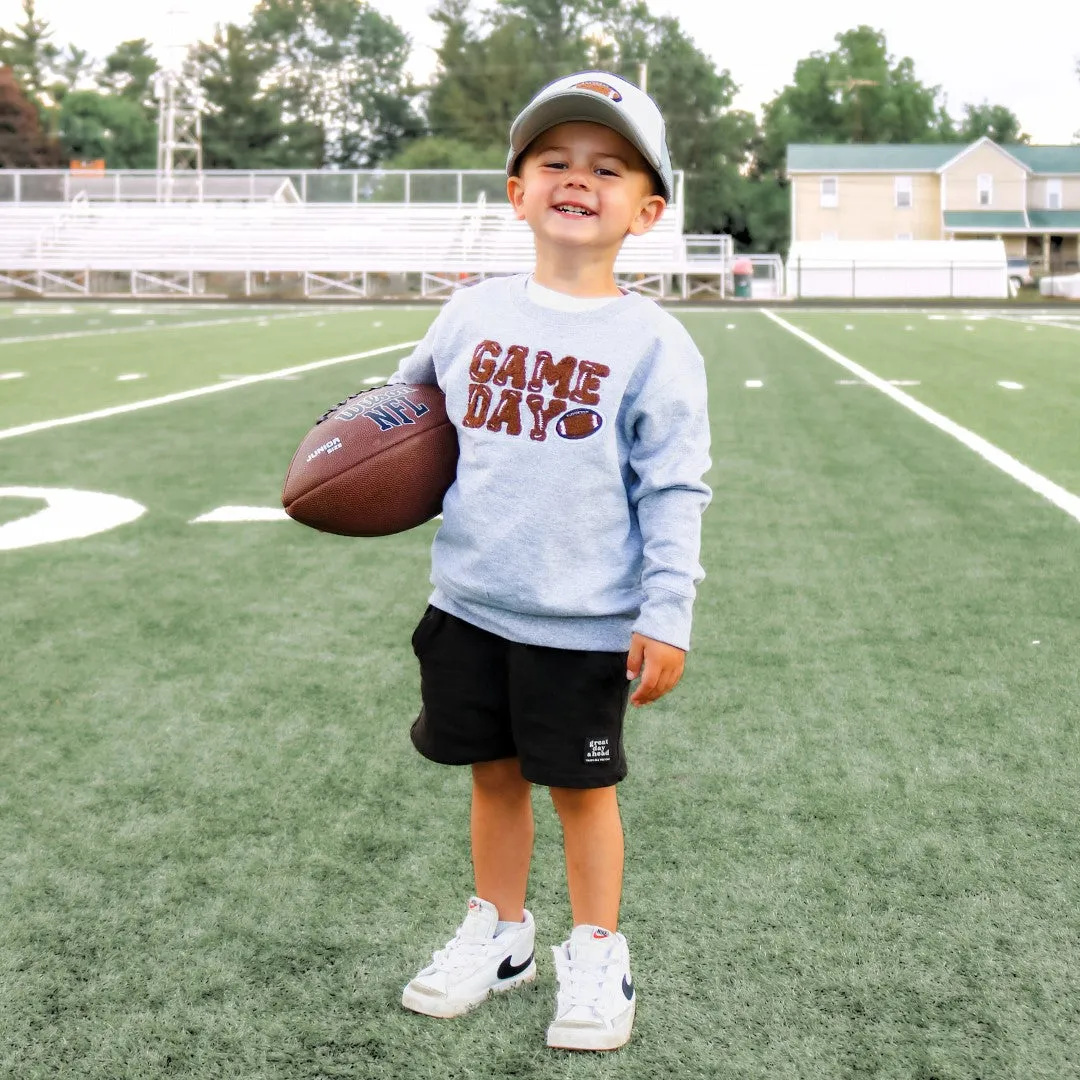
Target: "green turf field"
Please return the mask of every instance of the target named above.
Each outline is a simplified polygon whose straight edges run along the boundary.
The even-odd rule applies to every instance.
[[[459,922],[469,892],[467,774],[421,761],[406,738],[419,693],[408,637],[427,597],[427,552],[435,522],[393,539],[353,540],[318,534],[288,521],[195,522],[223,506],[274,509],[292,449],[326,406],[386,374],[433,318],[433,309],[188,307],[130,304],[0,305],[0,995],[0,1077],[86,1080],[351,1077],[390,1080],[490,1078],[1060,1080],[1080,1073],[1080,870],[1076,844],[1080,759],[1080,519],[1053,503],[756,309],[683,311],[709,365],[714,455],[694,644],[683,684],[668,698],[627,718],[631,774],[621,790],[629,856],[622,928],[630,940],[640,1007],[632,1043],[616,1055],[567,1055],[543,1048],[555,994],[548,946],[569,930],[557,824],[541,792],[530,906],[538,920],[539,981],[456,1021],[433,1021],[400,1010],[400,989]],[[779,318],[1035,471],[1067,496],[1080,494],[1080,320],[961,312],[790,311]],[[77,540],[4,548],[53,488],[114,494],[146,508],[134,521]]]

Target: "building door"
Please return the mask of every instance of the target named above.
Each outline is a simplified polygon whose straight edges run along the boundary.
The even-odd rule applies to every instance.
[[[1050,249],[1049,268],[1051,274],[1057,274],[1065,272],[1066,253],[1064,247],[1065,237],[1058,235],[1052,235],[1050,238]]]

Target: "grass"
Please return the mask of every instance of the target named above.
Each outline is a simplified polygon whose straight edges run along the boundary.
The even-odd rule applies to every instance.
[[[457,924],[469,889],[467,775],[419,760],[406,738],[418,696],[408,636],[425,603],[431,525],[384,541],[348,541],[285,524],[189,525],[219,504],[274,505],[291,449],[326,405],[393,364],[382,357],[0,442],[0,484],[80,487],[123,494],[148,506],[138,522],[82,540],[0,553],[0,862],[5,930],[0,943],[0,1075],[19,1079],[566,1077],[1059,1079],[1080,1072],[1080,882],[1073,831],[1080,766],[1076,522],[870,388],[835,385],[847,373],[755,312],[684,314],[709,363],[716,499],[707,514],[694,647],[683,684],[667,699],[627,718],[631,773],[621,792],[629,846],[623,927],[631,942],[641,1004],[632,1044],[615,1055],[565,1055],[543,1049],[555,985],[545,956],[537,984],[451,1023],[411,1016],[397,1005],[401,987]],[[906,318],[919,330],[897,329],[892,315],[786,315],[884,377],[923,378],[910,391],[1064,483],[1073,475],[1077,399],[1068,332],[1039,325],[1020,380],[1039,394],[982,389],[985,368],[1012,349],[1011,325]],[[213,382],[222,372],[268,370],[420,336],[431,313],[347,310],[322,320],[157,331],[140,355],[148,377],[134,387],[107,377],[132,363],[117,348],[142,334],[76,339],[84,367],[71,368],[72,344],[4,346],[0,362],[28,375],[0,386],[3,426],[94,408]],[[541,952],[569,929],[557,827],[541,791],[531,897]],[[55,409],[60,393],[81,378],[79,407]],[[28,508],[0,498],[1,523]]]

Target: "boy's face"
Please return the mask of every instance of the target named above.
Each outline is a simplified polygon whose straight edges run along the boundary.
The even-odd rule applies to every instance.
[[[593,251],[611,249],[616,254],[626,236],[644,234],[656,223],[666,205],[663,197],[653,193],[651,171],[638,150],[620,134],[598,123],[572,122],[559,125],[538,136],[521,160],[519,175],[508,178],[508,196],[518,218],[527,221],[539,244]]]

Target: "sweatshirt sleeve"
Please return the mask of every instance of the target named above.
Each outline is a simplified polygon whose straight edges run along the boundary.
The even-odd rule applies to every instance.
[[[645,598],[633,629],[640,634],[688,650],[695,589],[705,575],[700,563],[701,518],[713,494],[703,478],[711,466],[707,392],[703,359],[687,334],[666,362],[656,365],[657,387],[647,378],[627,415],[632,424],[629,464],[632,470],[629,497],[637,512],[643,547],[642,585]]]
[[[393,374],[388,378],[387,383],[437,384],[438,380],[435,365],[435,358],[439,337],[445,323],[450,302],[439,311],[421,342],[416,345],[411,354],[402,360]]]

